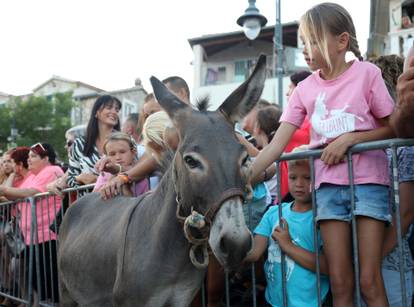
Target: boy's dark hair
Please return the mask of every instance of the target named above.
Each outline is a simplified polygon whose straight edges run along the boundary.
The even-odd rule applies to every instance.
[[[265,107],[258,110],[257,117],[257,124],[260,129],[265,133],[269,140],[271,140],[273,136],[279,127],[280,125],[279,121],[282,114],[281,110],[276,106],[274,105],[270,105]]]
[[[276,105],[272,104],[268,101],[264,99],[260,99],[257,104],[256,106],[259,110],[260,109],[270,106],[274,106]]]
[[[298,83],[304,80],[310,75],[312,74],[311,72],[306,70],[301,70],[303,71],[298,71],[292,74],[290,77],[291,82],[296,86],[298,85]]]

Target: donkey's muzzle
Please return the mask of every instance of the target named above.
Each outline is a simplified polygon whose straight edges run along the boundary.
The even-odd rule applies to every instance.
[[[252,236],[245,223],[242,207],[242,202],[240,197],[233,197],[235,198],[228,199],[222,204],[213,221],[210,233],[209,243],[212,250],[219,262],[225,267],[232,268],[240,264],[252,247]]]

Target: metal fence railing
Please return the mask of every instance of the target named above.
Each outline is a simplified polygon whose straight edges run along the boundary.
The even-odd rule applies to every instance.
[[[19,200],[0,203],[0,295],[16,302],[30,306],[34,304],[42,306],[52,306],[59,301],[57,262],[57,250],[58,244],[57,237],[58,229],[64,213],[68,206],[79,197],[79,194],[92,189],[93,185],[71,188],[62,191],[61,195],[56,195],[49,193],[40,193],[34,196]]]
[[[67,207],[80,195],[91,189],[91,185],[79,188],[67,189],[63,191],[61,196],[44,193],[26,199],[9,202],[0,203],[0,295],[31,306],[38,300],[41,306],[54,306],[58,295],[57,287],[58,283],[58,277],[56,263],[56,252],[58,243],[56,235],[61,220]],[[372,150],[387,149],[391,150],[392,182],[391,186],[393,201],[395,205],[395,223],[398,241],[399,269],[402,301],[401,306],[409,307],[412,303],[404,299],[407,295],[407,289],[404,266],[403,237],[401,231],[400,200],[400,194],[398,182],[398,169],[397,148],[404,146],[414,146],[414,139],[394,139],[360,144],[352,147],[347,154],[347,161],[349,173],[344,175],[349,177],[351,196],[351,208],[355,207],[353,176],[353,155],[359,153]],[[322,301],[320,282],[321,278],[319,258],[318,225],[315,219],[317,212],[315,187],[312,183],[312,200],[314,247],[316,255],[316,283],[315,294],[319,306],[326,306],[330,303]],[[357,307],[363,305],[359,283],[359,267],[357,226],[355,217],[352,213],[353,262],[355,277],[355,303]],[[310,160],[311,180],[315,183],[315,170],[314,163],[322,154],[321,149],[284,154],[277,162],[279,169],[281,161],[305,159]],[[257,279],[256,272],[259,265],[252,264],[247,270],[251,277],[248,304],[250,306],[261,306],[261,301],[256,300],[257,292]],[[242,306],[233,302],[231,284],[233,275],[225,271],[224,294],[223,303],[227,306]],[[284,253],[282,253],[281,269],[282,273],[282,286],[283,306],[287,306],[286,271],[286,261]],[[201,287],[201,293],[200,306],[207,306],[208,298],[208,282]],[[282,206],[278,207],[280,219],[282,216]],[[278,179],[279,195],[280,200],[280,179],[280,175]],[[252,208],[248,205],[249,215],[251,217]],[[14,238],[14,244],[10,238]]]
[[[403,247],[403,237],[401,231],[400,200],[400,194],[398,180],[398,166],[397,149],[404,146],[414,146],[414,139],[392,139],[387,140],[363,143],[354,146],[350,148],[347,154],[348,174],[343,174],[349,178],[351,195],[352,223],[353,262],[355,277],[355,306],[365,306],[361,294],[359,280],[360,271],[359,262],[357,228],[356,218],[353,212],[355,208],[353,165],[353,155],[359,153],[373,150],[386,149],[391,150],[391,165],[392,173],[390,174],[391,184],[391,194],[390,203],[393,202],[395,206],[395,223],[397,234],[400,282],[399,286],[401,290],[402,301],[400,306],[407,307],[412,306],[412,302],[407,300],[407,287],[413,288],[414,284],[407,286],[405,273],[405,261]],[[321,279],[319,255],[318,225],[315,219],[317,212],[316,193],[314,184],[312,184],[312,203],[314,244],[314,248],[316,255],[316,271],[317,285],[315,292],[319,306],[330,306],[331,302],[327,301],[323,302],[321,296]],[[280,185],[281,180],[280,176],[281,162],[286,161],[308,159],[310,163],[311,181],[315,183],[315,168],[314,163],[316,159],[320,158],[323,150],[310,150],[285,154],[276,162],[278,171],[278,199],[281,199]],[[288,306],[287,301],[286,274],[286,257],[282,250],[281,270],[282,276],[283,306]],[[251,306],[259,306],[256,300],[256,293],[253,287],[251,303]],[[229,299],[230,294],[226,286],[226,306],[231,306]],[[278,207],[279,220],[283,217],[282,212],[282,206]],[[253,273],[252,278],[252,284],[255,285],[255,277]],[[251,271],[255,270],[253,263]]]

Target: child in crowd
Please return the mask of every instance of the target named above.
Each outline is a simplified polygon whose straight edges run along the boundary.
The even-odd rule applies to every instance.
[[[295,200],[290,203],[281,203],[283,220],[279,221],[278,206],[272,206],[265,214],[254,232],[255,234],[253,248],[245,261],[257,261],[268,248],[268,256],[265,266],[266,277],[267,281],[266,296],[267,302],[273,306],[283,306],[283,300],[281,266],[281,249],[286,255],[286,274],[287,300],[288,306],[294,307],[307,306],[317,306],[317,277],[314,272],[316,260],[314,245],[314,234],[312,206],[310,187],[310,169],[308,160],[297,160],[288,162],[288,181],[289,191]],[[321,299],[325,299],[329,287],[328,278],[321,276]],[[323,255],[320,255],[320,273],[327,273],[326,263]]]
[[[168,115],[165,111],[158,111],[149,115],[145,121],[142,132],[143,144],[145,148],[145,151],[152,155],[158,163],[161,163],[162,157],[165,152],[170,148],[165,136],[166,128],[172,125],[170,119]],[[161,173],[159,171],[155,171],[150,177],[150,189],[153,190],[157,187],[161,177]]]
[[[133,139],[128,134],[120,132],[115,132],[108,137],[103,147],[104,152],[111,162],[118,165],[119,169],[118,174],[128,170],[136,163],[136,145]],[[122,194],[125,196],[137,196],[142,194],[148,190],[148,182],[145,178],[144,180],[132,184],[132,187],[126,187],[124,184]],[[93,191],[95,192],[100,190],[100,188],[116,174],[112,174],[106,172],[102,172],[98,177]]]
[[[144,124],[143,129],[143,144],[147,152],[151,153],[158,162],[160,162],[163,153],[168,149],[168,145],[165,139],[164,134],[165,130],[167,126],[171,125],[171,121],[168,115],[165,111],[158,111],[148,116]]]
[[[388,124],[388,120],[393,108],[392,100],[386,88],[379,69],[371,63],[363,62],[359,49],[352,18],[344,8],[335,3],[322,3],[313,7],[301,17],[299,31],[305,47],[303,52],[307,64],[314,73],[299,84],[290,98],[289,103],[281,119],[281,125],[271,143],[263,149],[254,162],[251,169],[251,177],[255,177],[280,156],[296,129],[300,127],[307,114],[311,122],[311,137],[310,148],[324,148],[321,158],[315,160],[315,182],[317,206],[317,215],[324,244],[324,253],[328,266],[334,306],[352,306],[354,302],[354,283],[352,255],[351,227],[350,223],[352,214],[356,216],[360,269],[359,276],[362,295],[368,306],[388,306],[381,270],[382,250],[386,223],[391,221],[389,206],[389,180],[386,154],[381,150],[375,150],[353,155],[353,163],[355,210],[351,212],[350,183],[348,177],[348,164],[344,162],[346,150],[353,145],[363,142],[392,138],[393,134]],[[349,50],[359,59],[346,62],[345,56]]]
[[[261,149],[267,145],[271,140],[279,127],[279,123],[280,117],[282,113],[280,109],[275,105],[271,105],[260,109],[257,112],[257,117],[253,132],[253,135],[256,141],[257,147],[259,149]],[[277,197],[277,176],[276,174],[268,180],[263,183],[265,183],[270,194],[271,198],[267,204],[274,204]]]

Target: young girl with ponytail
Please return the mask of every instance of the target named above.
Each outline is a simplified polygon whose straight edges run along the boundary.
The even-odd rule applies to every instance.
[[[310,148],[323,148],[323,153],[320,159],[315,160],[315,180],[317,211],[317,217],[323,242],[323,253],[327,261],[334,306],[354,306],[354,280],[352,255],[351,214],[356,216],[360,268],[359,277],[362,295],[368,306],[388,306],[381,273],[381,255],[386,223],[391,221],[388,191],[389,180],[386,154],[381,150],[375,150],[353,155],[355,210],[351,213],[351,202],[350,183],[348,179],[348,165],[345,161],[345,155],[350,146],[364,142],[390,138],[394,136],[388,124],[388,118],[393,108],[392,100],[386,88],[379,69],[371,63],[363,62],[356,37],[354,24],[348,12],[342,6],[332,3],[322,3],[312,8],[301,17],[299,30],[304,46],[303,54],[308,65],[314,73],[298,85],[290,98],[289,103],[281,118],[281,124],[270,144],[263,149],[252,164],[251,177],[255,177],[280,156],[292,135],[307,115],[312,126]],[[345,56],[349,50],[359,59],[346,62]]]

